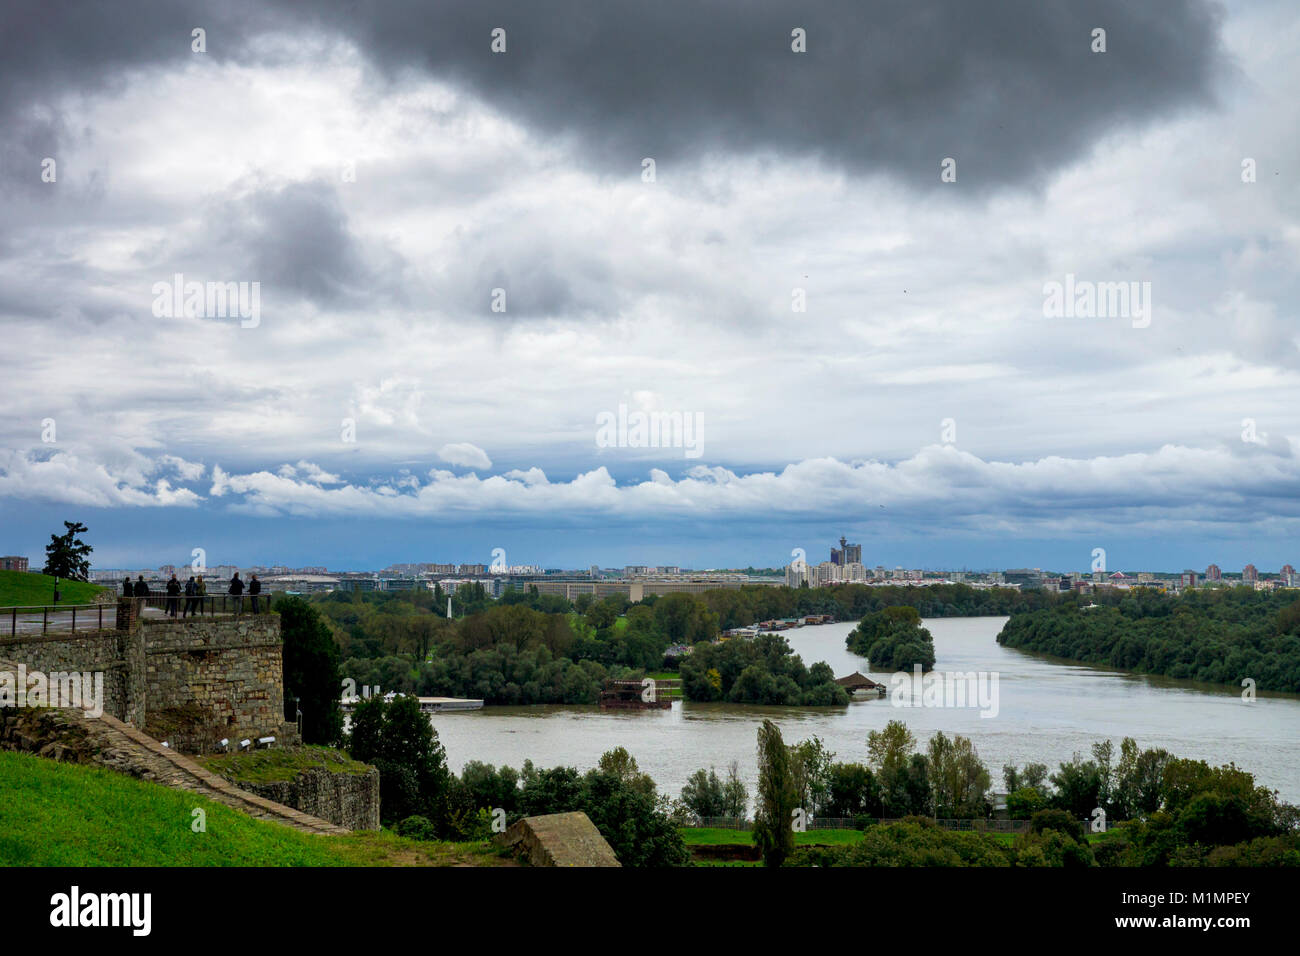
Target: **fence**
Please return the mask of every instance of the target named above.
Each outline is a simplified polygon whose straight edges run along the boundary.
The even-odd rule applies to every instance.
[[[41,606],[17,606],[0,609],[0,622],[7,616],[9,636],[16,637],[21,634],[42,634],[111,629],[117,627],[117,605],[87,604],[76,605],[58,604]],[[178,620],[202,617],[237,616],[269,612],[273,594],[266,593],[258,595],[211,595],[200,597],[174,596],[154,594],[136,599],[141,615],[147,610],[155,612],[148,617],[173,617]]]
[[[76,632],[79,624],[82,629],[104,629],[106,625],[111,628],[116,626],[116,609],[115,605],[84,604],[80,605],[20,606],[4,608],[10,618],[9,625],[10,636],[15,637],[20,633],[26,634],[38,632],[44,634],[52,630],[58,632],[67,631]]]
[[[201,597],[188,597],[183,594],[175,596],[163,594],[154,594],[134,600],[142,602],[144,609],[160,610],[167,616],[240,616],[244,614],[269,613],[273,595],[269,593],[256,595],[209,595]]]
[[[1030,820],[974,819],[934,819],[935,823],[944,830],[1016,834],[1029,832]],[[861,830],[869,826],[902,822],[902,818],[873,818],[864,816],[851,818],[805,818],[805,830],[827,830],[838,829]],[[684,825],[694,828],[712,828],[748,831],[753,828],[753,821],[735,817],[698,817]]]

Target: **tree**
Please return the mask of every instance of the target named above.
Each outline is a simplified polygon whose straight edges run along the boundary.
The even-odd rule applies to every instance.
[[[765,866],[780,867],[794,850],[794,837],[792,821],[798,798],[791,766],[790,752],[784,743],[779,728],[770,720],[765,719],[758,732],[758,764],[759,776],[753,837],[762,854]]]
[[[934,811],[937,817],[964,819],[971,819],[985,816],[987,811],[987,795],[991,782],[990,774],[979,758],[971,739],[957,735],[950,741],[941,731],[935,733],[928,745],[929,778],[933,786]]]
[[[727,771],[727,779],[723,786],[722,794],[723,798],[723,816],[741,818],[745,816],[748,800],[748,793],[739,773],[738,761],[733,760],[729,765]]]
[[[1099,803],[1103,785],[1102,769],[1092,760],[1085,761],[1076,753],[1070,762],[1062,762],[1058,771],[1049,778],[1057,791],[1052,800],[1053,807],[1069,812],[1076,820],[1090,817]]]
[[[904,765],[916,746],[915,738],[902,721],[891,719],[881,731],[870,731],[868,735],[868,752],[871,765],[878,773],[894,770]]]
[[[791,746],[791,768],[798,801],[811,815],[823,814],[828,797],[830,778],[830,769],[834,761],[835,754],[827,750],[820,739],[816,736]]]
[[[715,770],[711,768],[707,771],[701,768],[690,776],[681,792],[681,801],[694,816],[702,818],[709,818],[726,816],[724,790],[723,785]]]
[[[529,816],[575,811],[584,811],[608,842],[623,866],[674,866],[689,863],[689,855],[676,824],[660,807],[637,779],[640,775],[635,769],[635,762],[621,748],[601,756],[601,767],[582,776],[572,767],[559,767],[539,771],[527,760],[522,771],[523,788],[519,793],[518,810]]]
[[[448,798],[451,778],[447,768],[445,752],[428,717],[421,712],[418,700],[412,696],[400,695],[390,702],[379,696],[362,700],[354,712],[349,748],[353,759],[374,764],[380,771],[381,819],[388,825],[415,815],[427,817],[441,833],[448,833]]]
[[[335,746],[342,740],[343,722],[340,706],[341,679],[340,668],[340,651],[327,625],[315,609],[298,596],[281,596],[276,600],[275,609],[280,616],[283,645],[283,677],[286,696],[296,698],[303,715],[302,735],[304,743]]]
[[[1031,787],[1023,787],[1010,792],[1006,798],[1006,807],[1008,815],[1012,820],[1029,819],[1036,813],[1046,808],[1047,798],[1038,790]]]
[[[655,801],[640,788],[630,784],[615,773],[594,769],[586,774],[582,781],[579,809],[583,810],[609,843],[620,863],[626,866],[654,867],[686,865],[691,857],[678,828],[668,814],[656,807]]]
[[[653,801],[656,795],[656,783],[649,774],[640,772],[635,758],[624,748],[620,746],[603,754],[598,763],[599,771],[612,774],[617,777],[630,788],[643,794]]]
[[[878,816],[880,811],[878,787],[870,769],[864,765],[856,763],[836,763],[829,770],[829,790],[825,812],[828,817],[856,817],[862,815]]]
[[[88,556],[94,550],[77,536],[88,531],[86,526],[78,522],[63,521],[64,526],[67,530],[64,535],[51,535],[51,541],[46,547],[46,562],[42,573],[64,579],[84,582],[88,580],[90,567]]]

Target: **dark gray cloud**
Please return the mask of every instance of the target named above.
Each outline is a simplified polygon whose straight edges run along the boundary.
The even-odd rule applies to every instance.
[[[1021,0],[999,3],[830,0],[806,4],[761,0],[672,0],[647,4],[481,2],[436,7],[414,2],[383,3],[354,15],[355,4],[341,4],[321,22],[341,23],[376,63],[391,68],[414,65],[468,87],[537,131],[577,139],[582,151],[610,169],[639,173],[641,157],[679,164],[712,153],[806,155],[855,172],[884,172],[914,184],[937,184],[940,160],[956,157],[960,182],[975,187],[1031,183],[1083,154],[1104,134],[1210,98],[1221,60],[1218,10],[1199,0],[1177,0],[1149,8],[1119,0],[1074,4]],[[1094,26],[1107,29],[1107,53],[1092,54],[1089,37]],[[507,53],[490,52],[489,34],[495,26],[507,30]],[[792,28],[807,30],[808,53],[790,51]]]
[[[217,244],[242,251],[247,257],[247,272],[261,281],[269,293],[296,293],[320,305],[348,307],[372,301],[397,284],[371,268],[365,260],[360,244],[350,231],[334,186],[318,182],[305,182],[263,191],[223,209],[218,218],[227,225]]]
[[[614,4],[599,0],[520,4],[511,0],[299,4],[106,2],[9,5],[0,34],[0,107],[10,122],[47,123],[31,111],[60,89],[91,89],[121,78],[121,71],[189,58],[189,29],[208,29],[208,57],[251,59],[250,40],[265,31],[343,36],[358,44],[376,67],[395,76],[413,67],[473,91],[542,135],[573,139],[583,154],[608,171],[639,174],[641,158],[652,155],[661,165],[659,177],[672,177],[671,167],[715,152],[813,157],[855,173],[885,173],[915,185],[936,184],[942,157],[958,159],[958,181],[970,189],[1033,184],[1082,155],[1103,135],[1212,99],[1216,78],[1227,66],[1219,41],[1220,9],[1202,0],[1171,0],[1150,6],[1115,0],[1073,4],[1018,0],[999,3],[830,0],[798,4],[773,0],[664,0],[648,4]],[[1106,29],[1108,52],[1094,55],[1089,47],[1093,27]],[[495,26],[507,30],[507,53],[490,52],[490,33]],[[807,30],[808,53],[790,52],[792,28]]]

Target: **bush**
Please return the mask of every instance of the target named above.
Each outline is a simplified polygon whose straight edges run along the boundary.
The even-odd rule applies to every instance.
[[[1023,834],[1015,841],[1016,862],[1019,867],[1089,867],[1097,865],[1090,846],[1074,839],[1067,834],[1055,828],[1050,828],[1038,833]]]
[[[1075,840],[1079,840],[1082,836],[1082,828],[1079,822],[1069,813],[1062,810],[1047,809],[1035,812],[1030,819],[1030,828],[1032,833],[1038,834],[1050,830],[1058,831]]]
[[[411,815],[400,821],[394,829],[399,836],[422,841],[432,841],[437,839],[437,833],[433,823],[423,816],[417,815]]]
[[[1009,817],[1014,820],[1021,819],[1030,819],[1037,813],[1046,808],[1047,798],[1038,790],[1031,787],[1023,787],[1007,795],[1006,806]]]
[[[815,851],[810,848],[799,848],[791,859],[791,864],[810,866],[865,866],[920,867],[939,866],[1006,867],[1012,864],[1013,851],[988,834],[980,833],[945,831],[927,818],[912,817],[904,822],[883,824],[867,828],[860,842],[845,847],[827,848]]]

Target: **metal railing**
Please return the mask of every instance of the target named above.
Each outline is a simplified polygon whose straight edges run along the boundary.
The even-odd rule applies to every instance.
[[[81,625],[83,629],[93,628],[104,630],[105,608],[109,611],[108,619],[111,627],[116,623],[116,607],[112,605],[94,604],[77,605],[16,606],[2,609],[10,618],[10,637],[16,637],[19,632],[19,622],[33,627],[25,627],[23,633],[33,631],[37,619],[41,624],[40,633],[45,634],[51,630],[76,632],[78,625],[78,612],[81,612]]]
[[[133,599],[141,603],[141,609],[161,610],[165,616],[178,618],[229,616],[241,616],[247,614],[264,614],[270,611],[272,594],[266,593],[255,595],[235,595],[225,594],[198,596],[151,594],[147,596]]]
[[[8,617],[8,636],[14,638],[25,634],[74,633],[78,631],[111,629],[117,626],[117,604],[55,604],[39,606],[17,606],[0,608],[0,621]],[[141,617],[146,610],[162,613],[147,615],[148,619],[164,618],[186,620],[204,617],[239,616],[270,613],[274,593],[265,592],[257,595],[216,595],[196,596],[156,594],[130,599],[136,602],[135,613]]]

